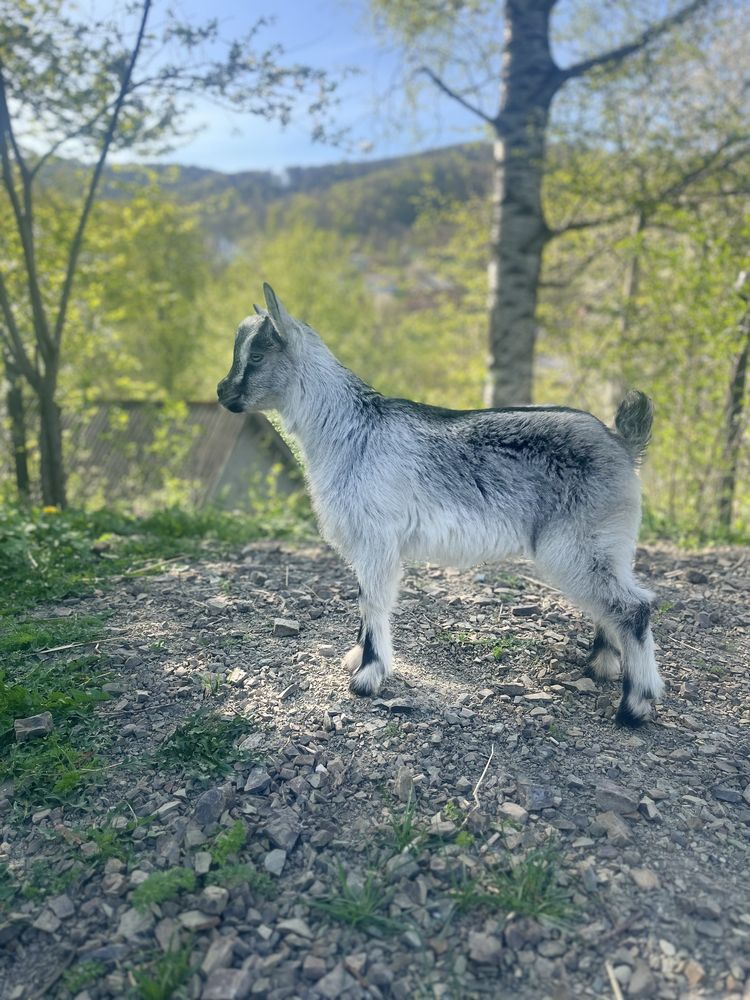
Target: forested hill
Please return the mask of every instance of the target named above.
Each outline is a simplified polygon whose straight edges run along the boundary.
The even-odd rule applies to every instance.
[[[182,203],[196,207],[209,234],[231,244],[244,240],[256,226],[265,229],[269,216],[277,222],[303,204],[310,220],[344,234],[388,239],[412,225],[425,198],[460,202],[489,190],[491,169],[491,150],[487,143],[466,143],[402,157],[360,162],[340,162],[322,166],[292,167],[283,172],[251,171],[228,173],[191,166],[152,165],[142,168],[110,168],[104,190],[111,196],[146,181],[149,175],[157,179],[162,189]],[[69,162],[59,161],[51,177],[58,187],[71,183],[74,170]]]

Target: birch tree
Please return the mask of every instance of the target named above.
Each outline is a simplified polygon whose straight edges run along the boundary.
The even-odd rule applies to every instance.
[[[677,5],[649,4],[641,20],[608,4],[598,14],[617,22],[623,40],[562,66],[552,54],[552,22],[560,0],[437,0],[427,5],[420,0],[371,0],[375,13],[403,43],[411,66],[442,93],[487,127],[494,141],[491,239],[488,269],[489,355],[485,403],[494,407],[531,402],[534,354],[537,332],[536,312],[544,248],[556,232],[548,225],[543,205],[543,184],[551,107],[556,97],[572,83],[597,74],[612,73],[637,54],[647,50],[710,7],[712,0],[692,0]],[[491,88],[499,88],[498,104],[489,110],[483,102]],[[497,78],[488,79],[487,66],[497,67]],[[655,5],[663,16],[654,16]]]
[[[18,253],[0,257],[0,341],[13,366],[28,387],[38,408],[42,498],[45,504],[65,506],[66,498],[61,417],[57,394],[64,337],[91,212],[101,188],[106,163],[115,150],[152,155],[176,143],[187,131],[187,114],[200,96],[235,111],[247,112],[286,124],[296,111],[308,118],[315,138],[324,138],[334,86],[324,71],[286,60],[281,46],[261,41],[267,22],[260,18],[246,36],[223,42],[216,19],[197,24],[181,21],[165,5],[156,21],[157,0],[140,0],[122,5],[119,15],[102,19],[77,17],[73,6],[61,0],[0,0],[0,209],[4,227],[11,227]],[[77,175],[82,182],[74,221],[68,233],[63,271],[44,273],[37,252],[37,200],[43,196],[43,174],[56,168],[62,156],[74,157],[83,165]],[[20,274],[24,288],[23,297],[12,296]]]

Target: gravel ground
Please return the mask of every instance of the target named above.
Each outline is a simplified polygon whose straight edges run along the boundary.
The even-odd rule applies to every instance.
[[[63,602],[58,613],[110,611],[111,641],[98,647],[113,672],[111,699],[98,707],[107,777],[86,802],[27,815],[13,805],[13,789],[0,790],[1,857],[20,878],[42,859],[50,880],[83,861],[83,872],[60,893],[16,902],[0,923],[0,996],[12,1000],[51,995],[91,1000],[139,994],[133,969],[181,944],[189,946],[192,967],[177,995],[214,1000],[248,997],[513,997],[538,1000],[573,997],[750,998],[750,549],[687,553],[661,548],[639,548],[637,569],[658,595],[653,629],[668,690],[654,723],[634,733],[616,729],[612,721],[619,689],[583,676],[591,626],[521,563],[463,573],[419,567],[406,571],[395,624],[396,673],[375,701],[352,697],[339,661],[357,633],[356,581],[328,549],[259,544],[247,547],[236,561],[175,562],[169,573],[121,583],[108,592]],[[231,771],[209,781],[148,763],[179,722],[200,707],[246,716],[253,726]],[[546,890],[568,902],[556,920],[521,913],[460,893],[512,865],[524,872],[540,846],[558,867]],[[248,830],[239,858],[267,874],[268,885],[213,886],[209,846],[240,819]],[[138,910],[132,892],[153,872],[178,866],[198,872],[195,890]],[[369,891],[374,917],[342,923],[320,902],[345,892],[357,900]],[[103,859],[87,832],[107,815],[128,853]]]

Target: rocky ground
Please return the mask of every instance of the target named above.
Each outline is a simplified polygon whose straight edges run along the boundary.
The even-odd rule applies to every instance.
[[[668,690],[655,722],[634,734],[613,727],[618,686],[590,681],[582,671],[591,626],[521,563],[466,573],[419,568],[406,572],[396,623],[397,672],[376,701],[352,697],[338,661],[357,633],[356,582],[328,550],[259,544],[247,547],[236,561],[174,562],[169,573],[122,582],[105,593],[65,601],[56,614],[109,612],[107,640],[95,648],[110,670],[109,700],[96,707],[104,779],[64,805],[24,810],[9,786],[0,791],[1,857],[19,886],[34,877],[37,892],[9,896],[0,927],[0,996],[13,1000],[49,995],[90,1000],[124,996],[205,998],[470,997],[566,998],[573,997],[750,998],[750,550],[684,553],[658,548],[639,549],[638,570],[658,595],[654,629]],[[205,778],[188,760],[154,765],[176,728],[199,708],[225,717],[237,712],[248,720],[222,775]],[[172,873],[173,890],[159,890],[158,872]]]

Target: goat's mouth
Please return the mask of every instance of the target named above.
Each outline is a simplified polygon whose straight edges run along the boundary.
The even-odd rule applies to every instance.
[[[235,397],[230,399],[223,399],[219,398],[220,405],[231,412],[236,413],[242,413],[244,408],[240,399]]]

